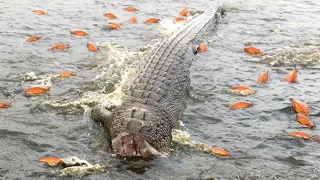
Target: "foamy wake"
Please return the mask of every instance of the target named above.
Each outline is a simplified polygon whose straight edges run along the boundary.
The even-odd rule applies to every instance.
[[[268,55],[261,57],[256,57],[248,60],[248,61],[257,62],[273,65],[292,65],[296,64],[307,65],[317,64],[320,63],[320,44],[316,44],[306,43],[305,44],[299,45],[289,45],[291,46],[281,48],[274,51],[268,52],[267,51]]]
[[[42,102],[41,105],[57,108],[62,108],[66,111],[71,114],[80,110],[84,110],[85,117],[90,111],[92,106],[96,104],[101,104],[106,107],[110,107],[119,106],[122,102],[122,98],[129,88],[128,85],[130,78],[135,71],[135,67],[141,56],[159,43],[160,43],[162,38],[154,40],[155,44],[142,47],[139,52],[129,52],[126,47],[120,46],[113,42],[106,42],[99,45],[100,50],[103,54],[103,58],[98,60],[98,65],[97,69],[101,69],[103,70],[94,77],[91,81],[97,82],[104,82],[114,84],[114,92],[108,92],[104,86],[101,90],[91,91],[85,91],[80,100],[50,100]],[[169,36],[185,24],[186,22],[173,23],[172,18],[167,20],[163,20],[160,24],[160,31],[164,37]],[[37,80],[41,82],[49,79],[53,79],[57,78],[57,75],[49,75],[37,76],[32,72],[24,75],[23,78],[30,81]],[[188,21],[193,17],[187,17]],[[97,63],[96,59],[94,63]]]

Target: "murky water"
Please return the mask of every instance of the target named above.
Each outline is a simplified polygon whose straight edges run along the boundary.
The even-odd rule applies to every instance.
[[[231,0],[221,1],[228,6],[226,16],[222,19],[211,36],[206,39],[209,49],[206,53],[200,54],[190,69],[192,74],[191,95],[183,121],[186,129],[194,140],[227,149],[234,156],[230,157],[222,157],[204,153],[197,150],[181,146],[176,147],[169,158],[161,158],[150,161],[136,160],[124,160],[111,157],[106,146],[102,128],[95,124],[83,114],[87,108],[106,97],[113,103],[117,103],[117,92],[112,96],[107,94],[114,91],[124,78],[129,66],[136,61],[134,53],[145,45],[152,44],[163,36],[164,25],[178,15],[179,10],[184,7],[197,10],[205,10],[210,1],[168,1],[135,1],[111,2],[95,0],[75,1],[29,1],[0,1],[0,38],[0,101],[13,101],[13,107],[6,109],[0,109],[0,179],[55,179],[50,173],[56,170],[35,161],[39,158],[47,155],[63,157],[74,155],[94,163],[106,166],[106,172],[87,176],[83,179],[204,179],[212,177],[218,179],[320,179],[320,143],[296,138],[289,136],[284,132],[297,130],[316,135],[320,134],[318,129],[310,130],[299,125],[294,118],[295,114],[289,109],[289,97],[303,100],[309,105],[311,114],[310,119],[320,126],[319,90],[320,72],[320,1],[282,0],[268,2],[261,0],[251,1]],[[50,92],[41,96],[27,97],[23,94],[23,90],[50,76],[55,81]],[[231,93],[226,89],[230,85],[248,85],[258,93],[251,96],[239,96]],[[109,20],[102,14],[108,11],[112,12],[120,18],[114,21],[119,22],[124,29],[110,31],[105,27]],[[253,102],[254,106],[248,109],[228,111],[224,104],[230,104],[239,100],[248,100]],[[247,42],[259,48],[269,55],[262,57],[253,57],[242,52]],[[299,71],[297,83],[289,84],[284,81],[284,77],[292,68],[295,63]],[[97,53],[89,52],[86,47],[87,40],[101,44],[109,41],[108,46]],[[47,49],[58,42],[71,44],[71,48],[64,52],[52,52]],[[258,85],[257,78],[260,73],[269,70],[271,80],[263,85]],[[162,25],[146,25],[141,22],[150,17],[158,17],[162,19]],[[52,76],[62,71],[75,71],[77,76],[61,79]],[[75,37],[68,32],[75,29],[83,29],[91,34],[87,37]],[[31,43],[25,41],[29,34],[42,36],[41,40]],[[136,13],[123,11],[124,6],[133,5],[141,10]],[[34,14],[31,10],[40,8],[50,13],[43,16]],[[134,25],[127,22],[132,15],[136,15],[139,23]],[[25,74],[34,72],[37,77],[31,78]]]

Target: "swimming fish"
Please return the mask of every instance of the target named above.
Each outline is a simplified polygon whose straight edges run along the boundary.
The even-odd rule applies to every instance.
[[[297,113],[296,115],[296,119],[301,125],[305,125],[309,127],[311,129],[316,128],[316,125],[312,125],[309,120],[308,117],[307,117],[303,114]]]
[[[70,44],[55,44],[54,46],[49,49],[50,50],[65,50],[69,48],[70,48]]]
[[[296,100],[292,98],[288,99],[291,101],[292,108],[298,113],[301,113],[307,115],[305,116],[309,116],[309,109],[307,104],[299,100]]]
[[[180,10],[180,15],[183,16],[187,16],[188,14],[188,9],[186,8],[184,8]]]
[[[238,85],[240,86],[235,86],[229,85],[229,88],[235,90],[242,91],[249,90],[251,89],[246,86]]]
[[[157,23],[161,20],[157,18],[148,18],[147,20],[142,23],[148,24]]]
[[[59,77],[65,77],[76,76],[76,73],[72,72],[61,72],[60,74],[59,72]]]
[[[256,91],[251,90],[249,87],[240,85],[239,86],[235,86],[229,85],[229,89],[233,90],[234,93],[240,93],[241,95],[245,95],[245,96],[249,95],[256,94]]]
[[[139,11],[139,10],[132,6],[130,6],[125,8],[124,9],[124,10],[129,11]]]
[[[93,52],[97,52],[98,51],[98,47],[93,43],[91,42],[87,42],[87,46],[88,50],[92,51]]]
[[[10,103],[0,102],[0,108],[7,108],[12,106],[12,103]]]
[[[287,82],[291,83],[296,82],[297,75],[297,71],[299,71],[295,68],[297,67],[295,65],[294,68],[291,72],[289,72],[285,79]]]
[[[180,17],[176,17],[173,21],[173,23],[176,23],[182,21],[186,21],[186,18]]]
[[[261,84],[268,81],[268,72],[263,72],[259,75],[258,79],[260,85]]]
[[[112,29],[121,29],[120,24],[113,22],[109,22],[108,25],[109,28]]]
[[[129,22],[132,24],[136,24],[137,22],[137,20],[135,16],[134,16],[130,18]]]
[[[231,109],[237,109],[244,108],[248,108],[254,105],[250,102],[246,101],[241,101],[237,102],[229,106],[230,105],[227,105],[225,106]]]
[[[50,88],[46,88],[35,86],[37,87],[32,87],[24,90],[24,92],[28,94],[32,94],[37,95],[42,94],[48,91],[50,91]]]
[[[38,160],[40,162],[44,162],[52,166],[55,165],[56,165],[61,161],[62,161],[60,158],[56,157],[43,157]]]
[[[109,13],[105,13],[104,16],[105,16],[112,19],[117,18],[113,13],[107,12]]]
[[[38,40],[42,37],[36,36],[30,36],[27,40],[27,42],[33,42]]]
[[[216,147],[210,147],[209,150],[217,154],[219,154],[225,156],[231,156],[231,154],[224,149]]]
[[[263,55],[261,51],[257,48],[251,46],[251,47],[244,48],[244,51],[252,55]]]
[[[310,135],[306,133],[299,131],[292,131],[294,132],[289,132],[289,134],[297,137],[301,137],[307,139],[319,141],[319,137],[318,136],[314,137],[313,137]]]
[[[47,14],[45,11],[41,10],[33,10],[33,12],[39,15],[42,15]]]
[[[82,30],[73,30],[75,31],[70,31],[71,34],[79,36],[83,36],[90,35],[88,33]]]
[[[203,52],[207,51],[207,48],[204,42],[202,41],[200,41],[200,46],[199,44],[198,50],[199,52]]]

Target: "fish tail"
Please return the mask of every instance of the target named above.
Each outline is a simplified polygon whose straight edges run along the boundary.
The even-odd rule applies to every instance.
[[[316,128],[316,125],[311,125],[310,129],[312,129]]]
[[[313,140],[320,142],[320,139],[318,135],[314,137]]]

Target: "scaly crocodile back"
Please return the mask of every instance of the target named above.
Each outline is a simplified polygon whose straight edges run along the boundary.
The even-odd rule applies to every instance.
[[[190,74],[188,69],[195,57],[193,53],[193,46],[199,42],[203,35],[213,28],[220,16],[221,8],[218,2],[217,5],[210,8],[205,12],[197,17],[192,19],[151,51],[148,55],[143,57],[138,65],[131,84],[129,93],[124,97],[122,105],[112,111],[113,118],[111,122],[107,123],[107,127],[111,137],[115,137],[122,132],[133,132],[145,137],[143,138],[159,151],[168,151],[171,144],[171,135],[172,129],[177,127],[186,107],[186,99],[190,84]]]

